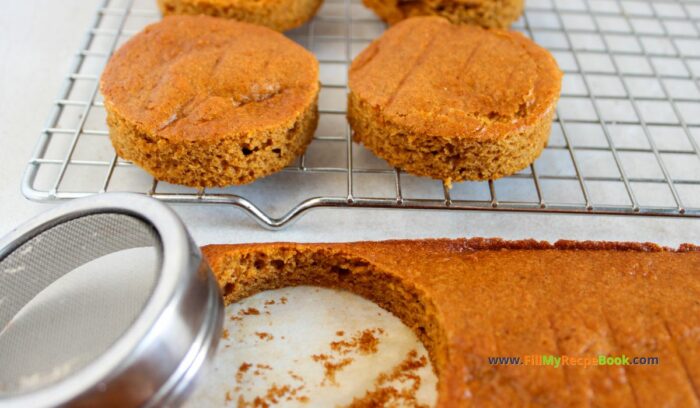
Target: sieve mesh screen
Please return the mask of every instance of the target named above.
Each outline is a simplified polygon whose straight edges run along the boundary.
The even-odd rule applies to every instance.
[[[76,218],[57,225],[28,240],[0,261],[0,374],[0,395],[17,394],[35,390],[56,382],[84,367],[101,355],[125,332],[142,310],[153,289],[161,263],[161,248],[157,233],[149,224],[129,215],[113,213],[103,213]]]

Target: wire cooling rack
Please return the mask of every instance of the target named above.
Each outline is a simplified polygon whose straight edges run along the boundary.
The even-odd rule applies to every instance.
[[[359,0],[326,0],[318,15],[305,27],[288,32],[288,36],[314,52],[319,60],[322,88],[319,99],[321,118],[315,137],[305,154],[283,171],[245,186],[199,190],[156,181],[138,167],[117,157],[110,144],[98,82],[102,68],[114,50],[146,25],[161,19],[153,0],[104,0],[74,62],[23,178],[22,191],[27,198],[41,201],[74,198],[107,191],[140,192],[168,202],[231,205],[242,208],[265,228],[280,229],[308,210],[317,207],[353,207],[511,211],[700,217],[700,0],[655,1],[593,0],[528,0],[525,15],[513,26],[550,50],[565,73],[562,92],[549,144],[539,159],[525,171],[496,181],[455,183],[451,191],[438,181],[416,177],[393,168],[351,140],[351,132],[345,120],[347,72],[350,61],[386,28]]]

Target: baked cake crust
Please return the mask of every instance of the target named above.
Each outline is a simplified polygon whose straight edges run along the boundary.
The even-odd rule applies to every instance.
[[[354,138],[394,166],[420,176],[426,176],[446,181],[481,180],[493,179],[512,174],[528,166],[537,158],[546,144],[561,85],[561,73],[552,55],[519,33],[468,26],[456,26],[439,17],[420,17],[406,20],[391,28],[359,54],[352,63],[349,76],[348,118],[354,132]]]
[[[278,31],[286,31],[300,26],[312,18],[322,4],[322,0],[156,0],[162,15],[198,15],[202,14],[216,17],[227,18],[265,26]]]
[[[505,241],[497,239],[464,239],[369,242],[338,244],[256,244],[207,246],[202,249],[219,281],[228,304],[261,291],[285,286],[310,284],[345,289],[364,296],[401,318],[425,344],[439,377],[437,407],[490,406],[674,406],[695,406],[700,378],[700,247],[687,244],[675,250],[650,244],[560,241],[554,244],[536,241]],[[588,356],[628,356],[659,357],[660,365],[650,366],[545,367],[489,365],[487,356],[555,355]]]
[[[303,152],[312,139],[318,121],[317,96],[319,91],[318,63],[313,55],[281,34],[262,26],[205,16],[172,16],[147,27],[121,47],[110,60],[102,76],[100,85],[104,100],[111,141],[118,155],[142,167],[159,180],[196,187],[209,187],[248,183],[282,169]]]
[[[524,0],[407,0],[363,0],[364,4],[375,12],[382,20],[392,25],[404,19],[419,16],[438,16],[446,18],[453,23],[473,24],[489,28],[507,28],[523,14]]]

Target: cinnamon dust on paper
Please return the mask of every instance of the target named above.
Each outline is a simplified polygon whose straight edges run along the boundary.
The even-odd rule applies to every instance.
[[[235,376],[236,382],[239,386],[242,383],[244,374],[252,367],[252,364],[244,362],[240,365],[238,370]]]
[[[290,388],[288,385],[278,386],[273,384],[264,395],[255,397],[252,401],[247,401],[241,394],[239,397],[237,403],[238,408],[246,408],[250,407],[259,408],[268,408],[272,404],[276,404],[290,392]]]
[[[378,351],[379,339],[376,334],[383,334],[384,330],[380,328],[367,329],[357,332],[349,340],[344,340],[332,341],[329,345],[332,354],[320,354],[312,355],[311,358],[316,362],[322,363],[324,368],[324,378],[321,385],[329,384],[338,385],[336,379],[336,374],[351,364],[355,360],[347,355],[351,353],[365,355],[376,353]],[[340,337],[345,335],[345,331],[339,330],[335,334]]]
[[[359,398],[355,398],[348,407],[353,408],[379,407],[399,405],[423,408],[428,408],[428,405],[418,403],[416,396],[421,384],[421,378],[416,372],[427,365],[427,360],[424,355],[419,358],[416,350],[412,350],[407,354],[406,358],[389,372],[382,373],[374,380],[374,388],[366,392],[364,396]],[[399,388],[390,384],[396,382],[407,386]]]
[[[300,384],[294,386],[285,384],[283,385],[273,384],[268,388],[264,394],[253,397],[251,400],[247,400],[243,395],[239,395],[236,402],[238,408],[267,408],[284,400],[289,401],[296,401],[304,403],[309,400],[308,396],[301,394],[306,386],[302,377],[291,371],[287,372],[293,380]],[[260,363],[254,364],[243,362],[236,373],[236,385],[233,390],[240,393],[245,382],[245,376],[249,373],[253,376],[265,376],[264,371],[268,371],[273,369],[271,365]],[[232,401],[232,397],[230,391],[226,391],[225,401]],[[246,390],[251,391],[250,386]]]
[[[249,308],[239,310],[236,315],[232,315],[228,318],[232,321],[239,321],[243,320],[243,317],[247,316],[260,315],[260,311],[257,309],[253,307],[247,307]]]
[[[335,359],[331,356],[324,354],[311,355],[311,358],[316,362],[322,362],[324,369],[324,377],[322,385],[329,383],[337,386],[336,373],[352,363],[355,360],[351,358]]]
[[[255,335],[261,340],[270,341],[274,339],[274,337],[272,334],[265,332],[255,332]]]
[[[238,313],[239,316],[258,315],[260,315],[260,311],[258,309],[251,307],[249,307],[249,308],[241,310]]]
[[[377,353],[379,342],[379,340],[374,333],[383,334],[384,330],[380,328],[374,329],[366,329],[356,334],[349,340],[343,340],[335,341],[330,343],[330,349],[343,355],[350,353],[352,351],[356,351],[360,354],[365,355]],[[342,331],[340,331],[335,333],[342,337]]]
[[[263,370],[272,370],[272,367],[266,364],[256,364],[256,368],[254,372],[253,370],[253,375],[255,376],[259,376],[263,374]]]
[[[272,384],[263,395],[256,396],[251,400],[246,400],[243,395],[239,395],[237,402],[237,408],[267,408],[282,401],[296,401],[304,403],[309,401],[308,396],[300,394],[305,387],[305,383],[295,387],[288,385],[282,385]]]

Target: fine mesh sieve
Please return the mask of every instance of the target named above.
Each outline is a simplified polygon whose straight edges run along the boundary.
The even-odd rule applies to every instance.
[[[104,194],[70,203],[43,215],[14,231],[0,243],[0,399],[0,406],[114,405],[123,406],[177,405],[189,390],[202,364],[215,350],[221,328],[223,307],[215,279],[181,222],[167,206],[149,198],[127,194]]]

